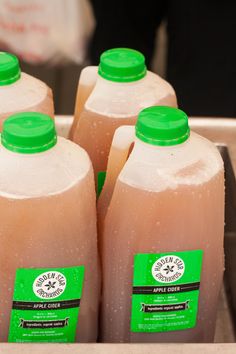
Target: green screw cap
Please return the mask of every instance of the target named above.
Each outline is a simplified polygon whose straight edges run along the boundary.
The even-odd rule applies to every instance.
[[[145,109],[140,112],[138,118],[136,125],[136,136],[142,141],[152,145],[166,146],[177,145],[182,143],[187,140],[190,134],[190,129],[188,123],[188,118],[186,114],[181,110],[175,108],[164,106],[154,106]]]
[[[0,86],[3,86],[11,84],[15,82],[20,78],[21,74],[21,72],[18,59],[15,55],[4,52],[0,52]]]
[[[145,76],[147,71],[145,63],[145,58],[142,53],[132,49],[124,48],[116,48],[114,49],[108,50],[103,53],[100,58],[100,62],[98,70],[98,74],[102,77],[107,80],[118,82],[130,82],[139,80]]]
[[[1,143],[5,148],[14,152],[28,154],[32,154],[42,152],[48,150],[54,146],[57,141],[57,137],[54,122],[49,116],[41,113],[33,112],[21,112],[13,115],[6,119],[3,124],[3,128],[1,136]]]

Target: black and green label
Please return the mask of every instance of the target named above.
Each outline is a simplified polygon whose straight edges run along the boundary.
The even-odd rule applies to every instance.
[[[40,269],[17,269],[16,273],[12,308],[9,332],[9,342],[74,342],[76,333],[84,275],[84,266],[77,266],[79,267]]]
[[[134,271],[131,318],[131,332],[164,332],[169,331],[182,330],[195,327],[197,318],[199,292],[201,272],[203,252],[202,250],[196,250],[192,251],[177,252],[154,254],[136,254],[134,260]]]

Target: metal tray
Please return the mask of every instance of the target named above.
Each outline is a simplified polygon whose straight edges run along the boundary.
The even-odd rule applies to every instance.
[[[226,200],[225,253],[226,257],[225,284],[221,292],[219,304],[215,337],[215,343],[205,344],[101,344],[97,343],[91,344],[0,344],[0,354],[23,354],[32,353],[49,354],[53,353],[62,354],[70,354],[74,353],[83,354],[152,354],[164,354],[168,353],[179,354],[199,353],[199,351],[205,354],[212,353],[236,354],[235,336],[236,314],[236,212],[236,182],[235,178],[236,174],[236,119],[216,118],[190,118],[190,125],[193,130],[211,140],[218,146],[224,160],[225,166]],[[72,116],[56,116],[56,125],[58,134],[67,138],[72,121]]]

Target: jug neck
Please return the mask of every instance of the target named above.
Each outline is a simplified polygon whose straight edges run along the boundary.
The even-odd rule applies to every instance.
[[[92,111],[96,113],[103,114],[107,116],[125,117],[132,117],[138,114],[143,105],[141,100],[144,100],[147,85],[145,84],[147,76],[139,80],[132,82],[125,83],[115,82],[104,79],[98,75],[97,81],[93,90],[85,104],[85,109]]]
[[[119,82],[107,80],[98,75],[97,81],[95,87],[96,88],[98,87],[99,89],[106,86],[110,88],[108,89],[118,89],[123,88],[121,89],[126,89],[126,87],[133,87],[139,85],[144,81],[147,75],[147,73],[144,77],[138,80],[130,82]]]
[[[153,145],[146,143],[142,141],[138,138],[136,136],[134,143],[134,147],[130,156],[130,159],[135,159],[136,161],[140,161],[145,163],[156,163],[157,159],[158,158],[162,156],[172,155],[173,157],[175,152],[185,150],[186,146],[190,143],[189,142],[190,139],[188,139],[184,142],[180,144],[172,146],[163,146]]]

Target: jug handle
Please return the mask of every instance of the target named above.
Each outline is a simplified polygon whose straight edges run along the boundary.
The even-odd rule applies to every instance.
[[[110,150],[108,161],[106,176],[105,182],[98,200],[98,211],[102,219],[105,217],[107,209],[110,203],[115,185],[117,179],[127,160],[130,150],[131,146],[134,141],[135,137],[135,126],[120,126],[115,132]]]
[[[96,66],[86,66],[81,72],[78,84],[77,91],[75,109],[73,121],[69,136],[70,139],[73,139],[74,132],[77,126],[80,116],[80,115],[85,103],[93,90],[97,80],[98,67]],[[90,88],[91,89],[86,91],[86,95],[81,95],[81,91],[80,90],[81,86],[89,86]]]

